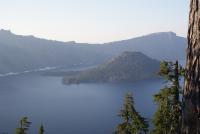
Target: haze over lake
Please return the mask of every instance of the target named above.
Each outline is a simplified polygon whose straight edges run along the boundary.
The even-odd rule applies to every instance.
[[[30,134],[34,134],[37,133],[37,129],[42,122],[45,127],[46,133],[51,134],[55,134],[59,130],[59,134],[67,134],[65,133],[74,134],[105,134],[112,133],[115,129],[116,125],[121,121],[117,114],[122,107],[124,95],[128,92],[132,92],[134,96],[136,109],[145,117],[150,119],[155,110],[155,106],[152,100],[152,95],[158,92],[161,87],[163,82],[161,79],[157,79],[138,81],[132,83],[116,84],[89,84],[69,85],[67,86],[62,84],[61,77],[56,77],[42,76],[38,73],[29,73],[25,74],[4,77],[0,77],[0,103],[1,107],[0,122],[0,132],[4,132],[13,133],[17,125],[19,119],[24,116],[28,116],[31,122]]]

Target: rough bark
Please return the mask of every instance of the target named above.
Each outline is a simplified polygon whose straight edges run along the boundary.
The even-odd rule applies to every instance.
[[[200,127],[199,123],[200,123],[199,117],[200,113],[200,66],[200,17],[200,0],[190,0],[190,9],[189,18],[188,39],[187,57],[186,66],[186,70],[184,87],[183,102],[183,113],[182,130],[182,134],[200,134]]]

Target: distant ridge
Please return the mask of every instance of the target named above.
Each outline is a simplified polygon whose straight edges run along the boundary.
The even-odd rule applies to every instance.
[[[30,37],[38,39],[41,39],[51,41],[56,41],[64,43],[68,43],[81,44],[91,44],[91,45],[96,44],[108,44],[117,42],[130,40],[143,37],[150,36],[158,36],[162,35],[166,36],[166,35],[170,37],[176,36],[178,37],[175,32],[171,31],[165,32],[161,32],[151,33],[144,35],[138,36],[131,38],[123,40],[119,40],[110,42],[100,43],[89,43],[85,42],[85,43],[84,42],[80,43],[76,43],[78,42],[71,40],[73,41],[69,41],[65,42],[67,41],[62,41],[51,39],[40,38],[33,35],[19,35],[12,32],[11,31],[11,30],[0,29],[0,34],[4,34],[7,35],[5,34],[9,35],[9,34],[13,36]],[[184,38],[183,36],[182,38]]]
[[[60,66],[71,67],[75,65],[88,66],[92,66],[100,64],[125,51],[136,51],[141,52],[146,55],[154,59],[161,60],[169,60],[184,59],[185,57],[186,39],[178,36],[172,32],[167,32],[155,33],[131,39],[101,44],[77,43],[73,41],[69,42],[65,42],[52,40],[48,40],[34,37],[35,36],[27,36],[15,35],[10,31],[4,30],[0,30],[0,74],[2,73],[17,72],[47,67],[55,67]]]

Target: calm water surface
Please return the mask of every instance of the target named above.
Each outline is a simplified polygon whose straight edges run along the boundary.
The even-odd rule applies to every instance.
[[[41,123],[43,123],[47,134],[111,134],[115,129],[116,125],[120,122],[120,118],[117,117],[117,114],[122,107],[124,95],[128,92],[132,92],[134,96],[136,109],[145,117],[150,118],[155,110],[155,106],[152,100],[152,95],[158,92],[163,85],[162,80],[158,79],[139,81],[127,84],[83,84],[66,86],[61,83],[61,78],[57,77],[42,76],[36,73],[29,73],[31,74],[15,75],[17,76],[0,77],[0,133],[4,132],[13,133],[17,125],[19,119],[24,116],[28,116],[30,121],[32,122],[29,134],[36,134]]]

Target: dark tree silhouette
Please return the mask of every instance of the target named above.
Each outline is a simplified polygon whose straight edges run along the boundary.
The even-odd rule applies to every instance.
[[[124,122],[118,125],[115,133],[118,134],[134,134],[147,133],[148,131],[148,124],[145,119],[146,118],[141,117],[139,113],[135,110],[134,105],[134,100],[132,94],[131,95],[130,93],[125,96],[123,108],[120,112],[119,115],[122,119],[123,121]]]
[[[27,134],[28,129],[30,126],[31,122],[29,122],[27,117],[23,117],[19,122],[18,127],[16,129],[15,134]]]
[[[44,134],[45,130],[44,131],[44,127],[42,123],[39,129],[39,134]]]

